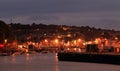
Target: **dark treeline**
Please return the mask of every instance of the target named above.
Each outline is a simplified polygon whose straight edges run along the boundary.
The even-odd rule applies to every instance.
[[[0,43],[4,43],[5,40],[7,40],[7,42],[12,42],[14,39],[14,35],[11,28],[4,22],[0,20]]]

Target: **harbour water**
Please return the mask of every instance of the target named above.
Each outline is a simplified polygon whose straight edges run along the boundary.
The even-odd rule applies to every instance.
[[[55,53],[50,53],[42,54],[44,53],[41,53],[37,54],[25,54],[19,55],[5,56],[1,56],[0,59],[0,71],[120,71],[120,65],[116,65],[104,64],[90,63],[76,62],[72,62],[58,61],[57,57]]]

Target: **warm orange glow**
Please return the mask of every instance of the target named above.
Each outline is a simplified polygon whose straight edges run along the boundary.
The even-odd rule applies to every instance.
[[[70,46],[70,42],[67,42],[66,46]]]
[[[87,44],[92,44],[94,42],[90,41],[88,42],[85,43]]]
[[[78,42],[81,42],[81,39],[79,37]]]
[[[101,39],[100,38],[96,38],[94,42],[97,44],[100,44],[101,43]]]
[[[46,44],[48,41],[46,38],[45,40]]]
[[[59,40],[58,42],[58,39],[55,39],[55,43],[58,44]]]
[[[78,49],[74,48],[74,52],[75,51]]]
[[[35,43],[31,43],[34,45],[35,45]]]
[[[118,40],[118,37],[115,37],[115,40]]]
[[[77,43],[75,39],[74,42],[75,46]]]
[[[68,52],[70,49],[71,48],[67,48]]]
[[[23,48],[23,45],[18,45],[18,48]]]
[[[78,51],[81,52],[81,49],[79,47]]]
[[[71,37],[71,34],[67,34],[67,37]]]
[[[7,43],[7,39],[4,40],[5,44]]]
[[[117,52],[120,52],[120,48],[117,48]]]
[[[28,45],[31,45],[32,44],[31,40],[29,43],[28,41]]]
[[[87,43],[83,43],[84,47],[86,44]]]
[[[62,38],[63,37],[59,35],[58,38]]]

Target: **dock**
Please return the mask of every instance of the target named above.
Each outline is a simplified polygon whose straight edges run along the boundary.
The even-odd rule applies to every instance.
[[[120,65],[120,54],[110,53],[83,53],[69,52],[58,52],[58,60],[61,61],[67,61],[80,62],[85,62],[94,63],[98,63],[111,64]]]

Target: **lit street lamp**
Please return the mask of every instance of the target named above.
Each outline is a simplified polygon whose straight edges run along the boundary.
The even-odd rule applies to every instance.
[[[5,39],[4,41],[5,45],[7,43],[7,39]]]

